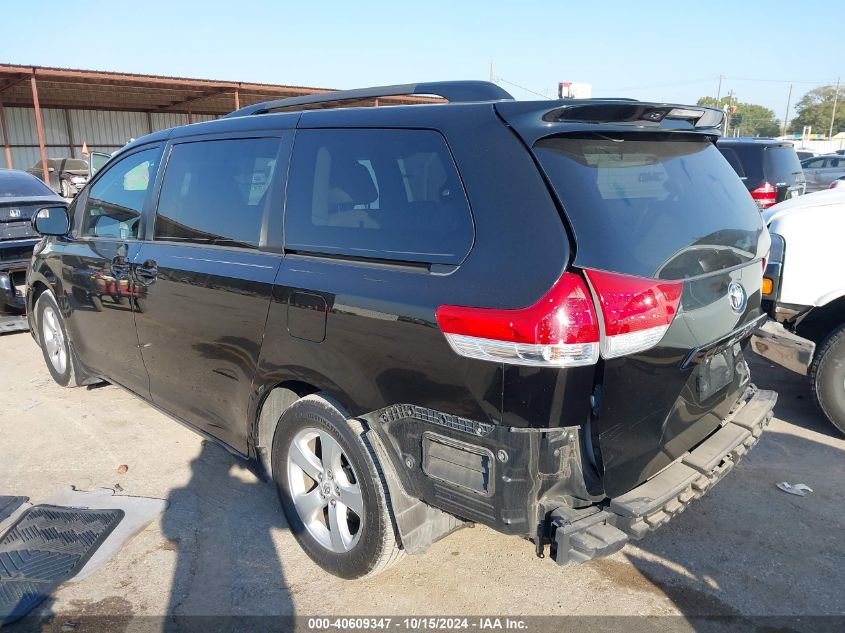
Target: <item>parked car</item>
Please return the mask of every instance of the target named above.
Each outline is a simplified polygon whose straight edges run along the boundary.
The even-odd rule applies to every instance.
[[[64,201],[52,191],[41,181],[25,172],[16,170],[0,169],[0,315],[14,315],[23,314],[26,305],[23,290],[25,286],[26,270],[32,255],[34,245],[39,241],[40,237],[31,225],[31,219],[35,211],[46,205],[60,204]]]
[[[801,163],[807,183],[807,191],[809,192],[822,190],[828,188],[832,182],[845,175],[845,156],[837,154],[829,154],[805,160]]]
[[[801,195],[805,192],[805,179],[799,160],[792,143],[773,139],[749,138],[724,138],[718,140],[717,147],[738,174],[760,209],[765,209],[786,199]]]
[[[178,420],[263,468],[275,484],[292,532],[312,559],[331,573],[348,578],[368,576],[471,522],[533,540],[538,557],[546,551],[560,564],[609,554],[671,519],[718,481],[757,442],[772,413],[777,394],[753,387],[743,354],[752,331],[767,318],[760,306],[763,265],[770,243],[762,216],[712,142],[724,115],[718,110],[623,100],[515,102],[501,87],[483,82],[445,82],[357,90],[256,104],[217,120],[154,133],[129,144],[109,161],[70,206],[39,210],[35,225],[50,245],[37,250],[27,279],[31,321],[50,373],[59,385],[72,386],[106,379],[151,402]],[[331,102],[404,94],[437,94],[449,103],[383,108],[319,108]],[[97,309],[93,297],[107,297],[125,309]]]
[[[772,247],[765,274],[763,289],[764,307],[775,321],[754,336],[754,350],[764,356],[801,374],[809,377],[815,399],[822,412],[841,432],[845,433],[845,314],[845,280],[840,259],[841,237],[845,228],[845,188],[815,193],[774,206],[764,214],[772,235]]]
[[[51,188],[65,198],[72,198],[87,184],[89,173],[89,165],[86,160],[70,158],[47,159]],[[43,168],[40,160],[26,171],[43,181]]]
[[[796,153],[800,161],[818,156],[818,152],[811,150],[803,148],[796,148]]]

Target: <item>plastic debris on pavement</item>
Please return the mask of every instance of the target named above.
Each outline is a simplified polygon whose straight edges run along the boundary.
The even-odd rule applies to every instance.
[[[781,482],[776,485],[779,489],[789,494],[803,497],[810,493],[814,493],[810,487],[803,483],[795,484],[791,484],[787,482]]]

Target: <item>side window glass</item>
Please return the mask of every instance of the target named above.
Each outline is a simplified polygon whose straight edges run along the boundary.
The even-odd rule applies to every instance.
[[[160,151],[156,149],[148,149],[124,158],[112,166],[90,189],[87,199],[80,228],[80,236],[125,239],[134,239],[138,237],[139,224],[144,202],[149,188],[154,178]]]
[[[470,209],[454,162],[443,137],[437,132],[429,130],[335,130],[299,130],[295,141],[289,179],[285,221],[285,248],[290,250],[426,263],[460,263],[473,245],[474,230]]]
[[[266,228],[271,207],[270,193],[276,170],[280,141],[274,138],[203,141],[178,144],[173,146],[164,176],[158,207],[155,228],[155,239],[218,245],[257,248],[267,244]]]

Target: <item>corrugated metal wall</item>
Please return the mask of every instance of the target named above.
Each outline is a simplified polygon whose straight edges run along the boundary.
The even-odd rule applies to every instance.
[[[112,153],[131,140],[154,131],[187,124],[187,115],[174,113],[155,113],[84,110],[41,109],[47,155],[51,158],[75,157],[82,158],[81,150],[84,142],[89,150]],[[7,107],[5,113],[13,166],[17,169],[27,169],[41,162],[33,108]],[[217,117],[213,115],[192,115],[192,122],[211,121]],[[0,148],[0,166],[7,167],[5,153]],[[69,119],[70,131],[67,125]]]

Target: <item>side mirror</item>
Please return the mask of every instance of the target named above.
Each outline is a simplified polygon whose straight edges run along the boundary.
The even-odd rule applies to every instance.
[[[48,167],[48,172],[51,173],[55,173],[56,169],[52,167]]]
[[[33,216],[32,223],[33,228],[42,236],[62,236],[67,235],[69,228],[69,220],[66,207],[57,206],[42,208]]]

